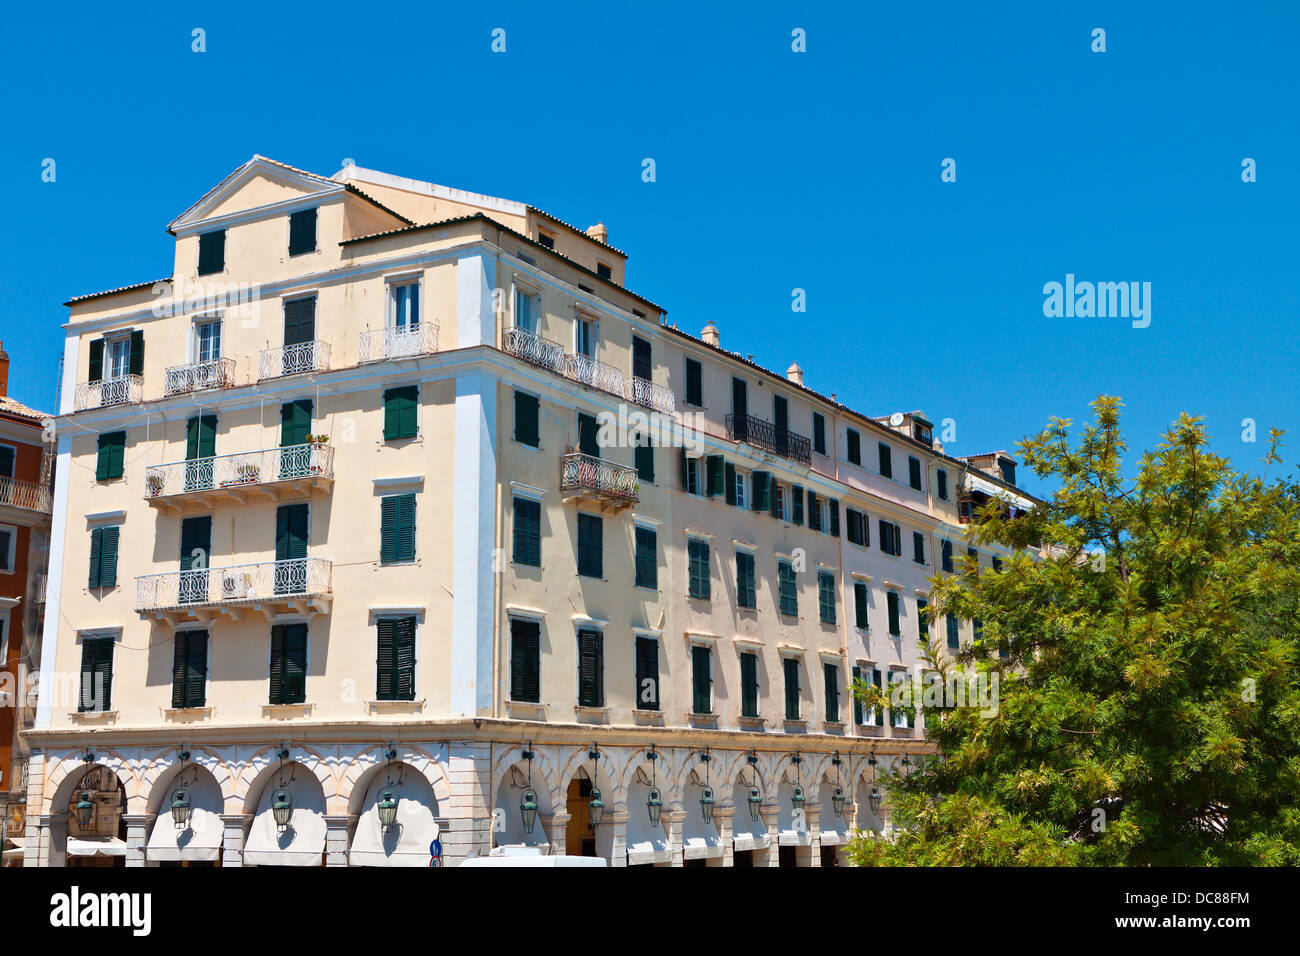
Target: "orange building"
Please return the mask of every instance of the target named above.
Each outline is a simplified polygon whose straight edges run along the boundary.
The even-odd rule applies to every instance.
[[[0,825],[0,845],[5,865],[20,863],[26,800],[26,748],[19,739],[18,732],[30,727],[35,715],[35,695],[29,695],[28,675],[38,675],[50,536],[52,458],[42,440],[45,415],[8,397],[9,357],[0,343],[0,794],[4,802],[4,815]]]

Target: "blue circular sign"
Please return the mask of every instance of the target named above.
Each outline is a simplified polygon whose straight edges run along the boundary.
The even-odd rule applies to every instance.
[[[440,840],[434,839],[430,845],[430,855],[433,857],[440,857],[444,851]]]

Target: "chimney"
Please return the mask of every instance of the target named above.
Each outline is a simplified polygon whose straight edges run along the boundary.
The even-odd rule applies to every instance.
[[[702,340],[707,344],[715,347],[719,347],[720,339],[719,330],[711,320],[704,328],[701,333]]]
[[[608,244],[608,235],[607,230],[604,224],[598,222],[597,224],[590,226],[586,229],[586,234],[592,239],[603,244]]]
[[[790,367],[786,370],[786,375],[788,380],[797,385],[803,386],[803,372],[800,366],[796,363],[792,363]]]
[[[4,351],[2,343],[0,343],[0,397],[7,397],[7,389],[9,373],[9,355]]]

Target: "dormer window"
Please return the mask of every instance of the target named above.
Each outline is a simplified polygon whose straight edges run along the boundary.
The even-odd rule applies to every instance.
[[[317,251],[317,208],[312,208],[292,213],[289,218],[290,229],[289,240],[289,256],[296,256]]]
[[[600,278],[608,281],[612,279],[612,270],[610,266],[601,262],[597,262],[596,269],[597,274]]]
[[[998,457],[997,464],[1002,478],[1007,484],[1014,485],[1016,477],[1016,466],[1014,462],[1006,458]]]
[[[224,250],[226,234],[225,229],[199,234],[199,248],[197,274],[201,276],[220,273],[225,270]]]
[[[553,234],[539,230],[537,241],[541,245],[549,249],[555,249],[555,238]]]

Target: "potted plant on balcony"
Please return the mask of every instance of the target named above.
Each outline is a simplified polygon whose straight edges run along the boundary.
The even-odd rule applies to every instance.
[[[260,467],[254,463],[245,463],[236,467],[234,477],[222,482],[222,487],[255,484],[260,480]]]
[[[148,474],[146,477],[146,486],[148,497],[155,497],[161,494],[164,488],[164,480],[162,475],[156,474]]]
[[[311,446],[313,451],[319,448],[323,449],[329,443],[329,436],[325,434],[308,435],[308,442]],[[323,468],[322,464],[315,460],[314,454],[310,461],[308,470],[311,475],[319,475],[323,473]]]

